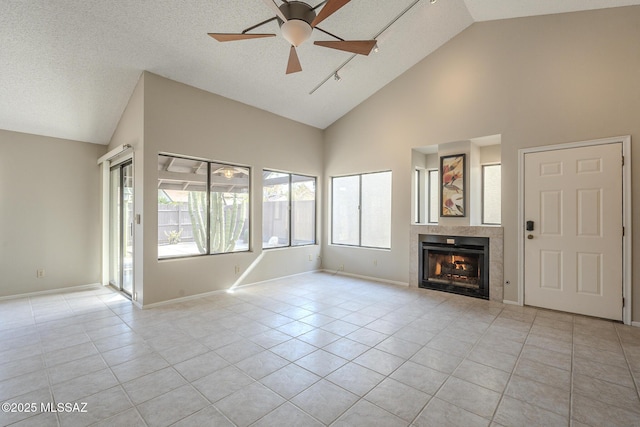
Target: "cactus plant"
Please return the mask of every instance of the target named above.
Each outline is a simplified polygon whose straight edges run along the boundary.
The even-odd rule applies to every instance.
[[[238,239],[243,231],[246,213],[246,202],[243,196],[236,193],[213,192],[209,194],[211,198],[210,224],[211,230],[210,253],[217,253],[232,252]],[[189,192],[189,211],[192,222],[194,238],[200,253],[206,253],[206,217],[204,217],[206,210],[206,194],[202,192]]]
[[[206,253],[206,238],[207,240],[206,231],[207,227],[206,216],[206,192],[197,191],[190,191],[188,197],[188,209],[191,220],[193,237],[198,249],[199,253],[203,254]]]
[[[225,193],[215,192],[211,194],[211,227],[212,231],[211,238],[211,253],[218,253],[231,252],[235,249],[235,245],[243,229],[245,214],[245,204],[243,198],[239,197],[238,193],[232,193],[230,196]],[[230,197],[231,200],[226,199]]]

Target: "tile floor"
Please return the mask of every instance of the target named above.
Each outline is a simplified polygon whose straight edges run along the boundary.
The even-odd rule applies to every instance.
[[[0,301],[0,402],[29,403],[86,403],[86,413],[46,412],[0,412],[0,425],[31,426],[323,426],[640,426],[640,328],[569,314],[508,305],[420,289],[412,289],[322,273],[312,273],[179,303],[141,310],[106,288]]]

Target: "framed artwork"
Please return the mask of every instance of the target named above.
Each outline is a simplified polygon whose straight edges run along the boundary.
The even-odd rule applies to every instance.
[[[458,154],[456,155],[444,156],[440,158],[440,181],[441,185],[440,194],[440,201],[441,205],[440,214],[443,217],[465,217],[465,154]]]

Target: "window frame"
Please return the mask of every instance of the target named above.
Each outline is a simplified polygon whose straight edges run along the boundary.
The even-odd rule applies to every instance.
[[[414,217],[414,223],[419,224],[421,223],[422,215],[421,217],[422,203],[422,183],[421,185],[422,177],[422,170],[417,168],[414,171],[414,182],[416,194],[415,200]]]
[[[262,223],[264,228],[264,191],[265,185],[264,176],[265,172],[272,173],[276,173],[284,175],[288,175],[288,202],[287,206],[288,224],[288,244],[270,247],[264,247],[264,240],[262,243],[262,249],[265,250],[280,249],[292,247],[300,247],[317,245],[317,184],[318,180],[315,176],[297,173],[280,171],[278,170],[266,168],[262,170],[263,175],[262,184],[263,194],[262,198],[263,208],[263,214]],[[314,183],[314,204],[313,239],[313,243],[293,244],[293,229],[292,225],[293,203],[293,196],[292,192],[293,184],[293,176],[308,178],[312,179]]]
[[[206,210],[207,214],[206,219],[206,252],[197,254],[193,253],[182,255],[174,255],[161,257],[157,253],[157,260],[161,261],[200,257],[252,252],[252,199],[252,169],[250,166],[231,163],[224,161],[211,160],[195,157],[165,153],[159,152],[157,158],[162,157],[201,162],[206,163],[206,168],[207,172],[206,179]],[[213,164],[231,168],[237,167],[247,170],[247,177],[248,181],[247,186],[248,193],[247,200],[248,205],[247,208],[246,218],[248,222],[247,229],[247,249],[227,252],[211,252],[211,186],[212,182],[211,175],[211,165]],[[156,241],[158,238],[158,225],[156,225]],[[156,221],[158,217],[157,204],[156,206]],[[159,176],[156,181],[160,180]],[[160,245],[156,244],[156,248]]]
[[[392,223],[391,216],[390,214],[389,229],[389,247],[369,246],[362,245],[362,177],[366,175],[389,173],[391,178],[391,186],[393,182],[393,174],[391,169],[378,171],[334,176],[331,177],[331,210],[330,214],[331,218],[330,245],[369,249],[386,250],[391,250],[392,235],[391,237]],[[334,230],[335,226],[334,221],[335,193],[334,188],[334,183],[336,178],[348,178],[351,177],[358,177],[358,244],[334,243]],[[391,187],[390,198],[393,194],[393,190]],[[394,206],[391,202],[390,212]]]
[[[427,169],[427,195],[427,210],[426,214],[427,224],[438,224],[439,220],[439,210],[436,210],[435,215],[435,222],[431,216],[432,204],[432,196],[431,192],[432,186],[432,178],[436,184],[436,188],[439,189],[439,185],[440,174],[438,169]],[[439,190],[435,196],[437,204],[440,199]],[[431,177],[435,174],[435,178]],[[437,209],[438,205],[436,205]]]
[[[435,213],[435,218],[431,216],[431,211],[433,203],[438,207],[437,201],[439,197],[438,188],[439,176],[438,169],[428,168],[424,169],[420,168],[415,168],[413,177],[415,190],[413,218],[414,224],[420,224],[437,225],[439,216],[437,210]],[[436,195],[435,193],[436,200],[432,202],[432,181],[435,181]]]

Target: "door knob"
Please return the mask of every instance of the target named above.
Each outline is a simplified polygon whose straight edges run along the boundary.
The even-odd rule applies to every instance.
[[[535,237],[531,234],[530,233],[527,237],[527,239],[532,239]]]

